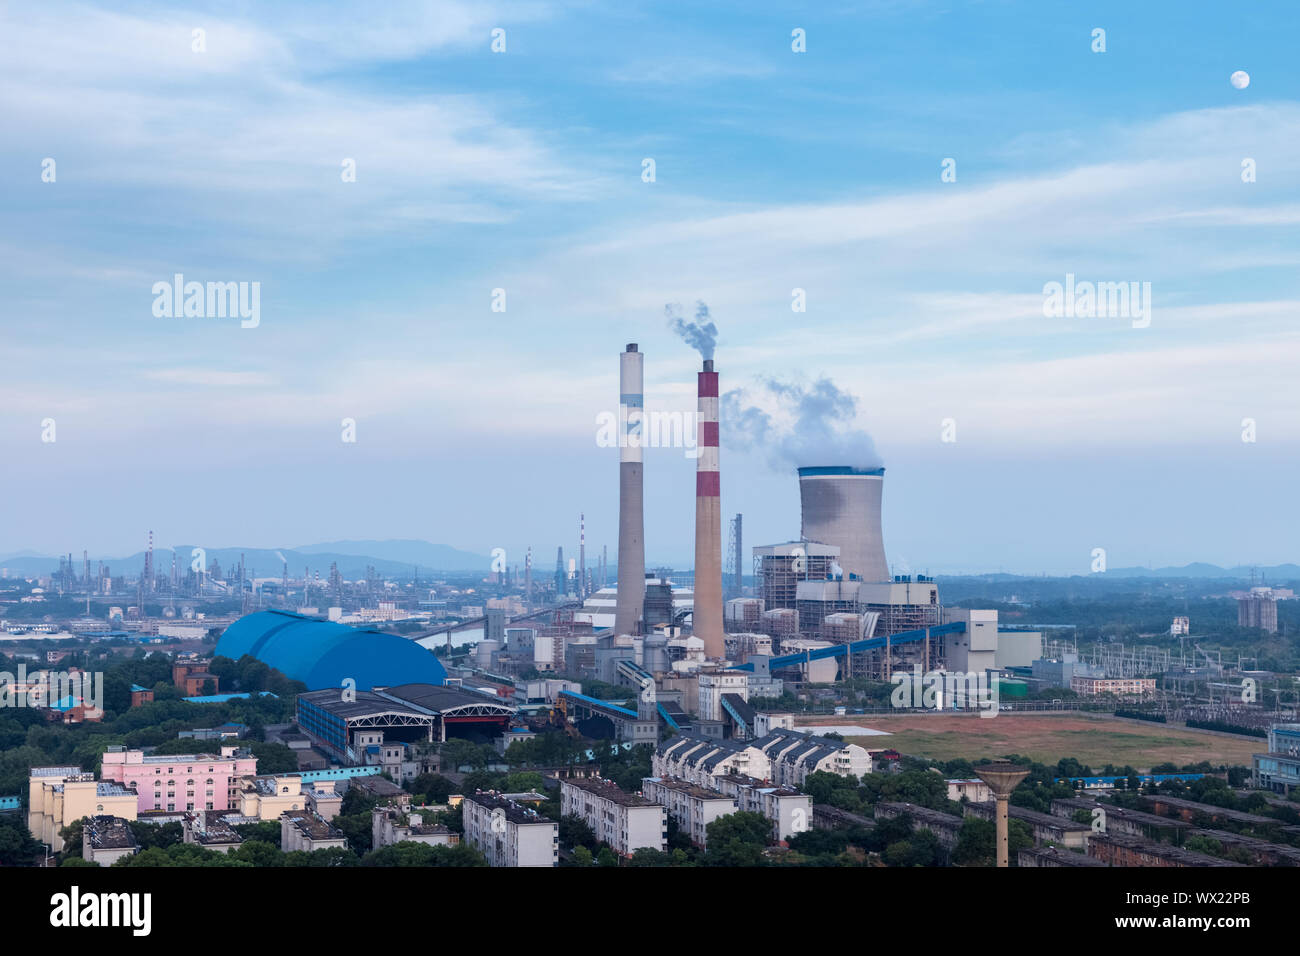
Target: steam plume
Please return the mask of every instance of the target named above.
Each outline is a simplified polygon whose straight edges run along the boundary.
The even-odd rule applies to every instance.
[[[771,378],[761,380],[757,393],[757,403],[751,403],[749,393],[741,388],[724,393],[721,403],[722,430],[732,445],[766,454],[773,469],[784,471],[799,467],[822,465],[847,465],[865,468],[881,467],[883,463],[869,434],[855,425],[858,401],[853,394],[840,390],[829,378],[821,377],[808,387]]]
[[[717,338],[717,327],[710,317],[708,306],[700,300],[696,306],[694,321],[687,321],[681,316],[681,305],[671,304],[665,306],[665,313],[669,320],[670,328],[688,344],[697,350],[705,360],[713,360]]]

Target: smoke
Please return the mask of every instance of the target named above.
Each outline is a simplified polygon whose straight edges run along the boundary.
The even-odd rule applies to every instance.
[[[737,448],[765,453],[772,468],[782,471],[800,467],[823,465],[844,465],[863,468],[879,468],[883,464],[869,433],[855,426],[858,401],[852,394],[841,390],[828,378],[822,377],[809,386],[769,379],[761,380],[754,403],[745,389],[737,389],[724,393],[720,405],[723,439]]]
[[[699,352],[704,360],[713,360],[717,337],[717,327],[711,319],[707,305],[699,300],[696,305],[696,309],[694,321],[687,321],[681,316],[681,305],[671,304],[665,305],[665,312],[672,330],[688,344]]]

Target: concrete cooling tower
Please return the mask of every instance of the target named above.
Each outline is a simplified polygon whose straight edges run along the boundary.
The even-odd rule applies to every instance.
[[[847,466],[819,466],[798,468],[802,514],[802,538],[841,548],[838,561],[846,576],[851,574],[866,582],[881,582],[890,580],[883,544],[881,510],[884,468],[865,469]]]

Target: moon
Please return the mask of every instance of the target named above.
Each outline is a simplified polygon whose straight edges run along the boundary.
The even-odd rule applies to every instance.
[[[1232,73],[1230,77],[1230,82],[1234,88],[1241,90],[1247,88],[1250,82],[1250,77],[1248,73],[1244,71],[1239,70]]]

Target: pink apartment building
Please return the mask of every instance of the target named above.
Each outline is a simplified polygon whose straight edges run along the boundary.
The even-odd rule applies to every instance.
[[[257,758],[232,746],[224,746],[220,756],[210,754],[147,756],[141,751],[112,748],[103,755],[101,777],[105,781],[116,781],[138,793],[138,811],[171,811],[234,810],[239,808],[239,778],[257,773]]]

